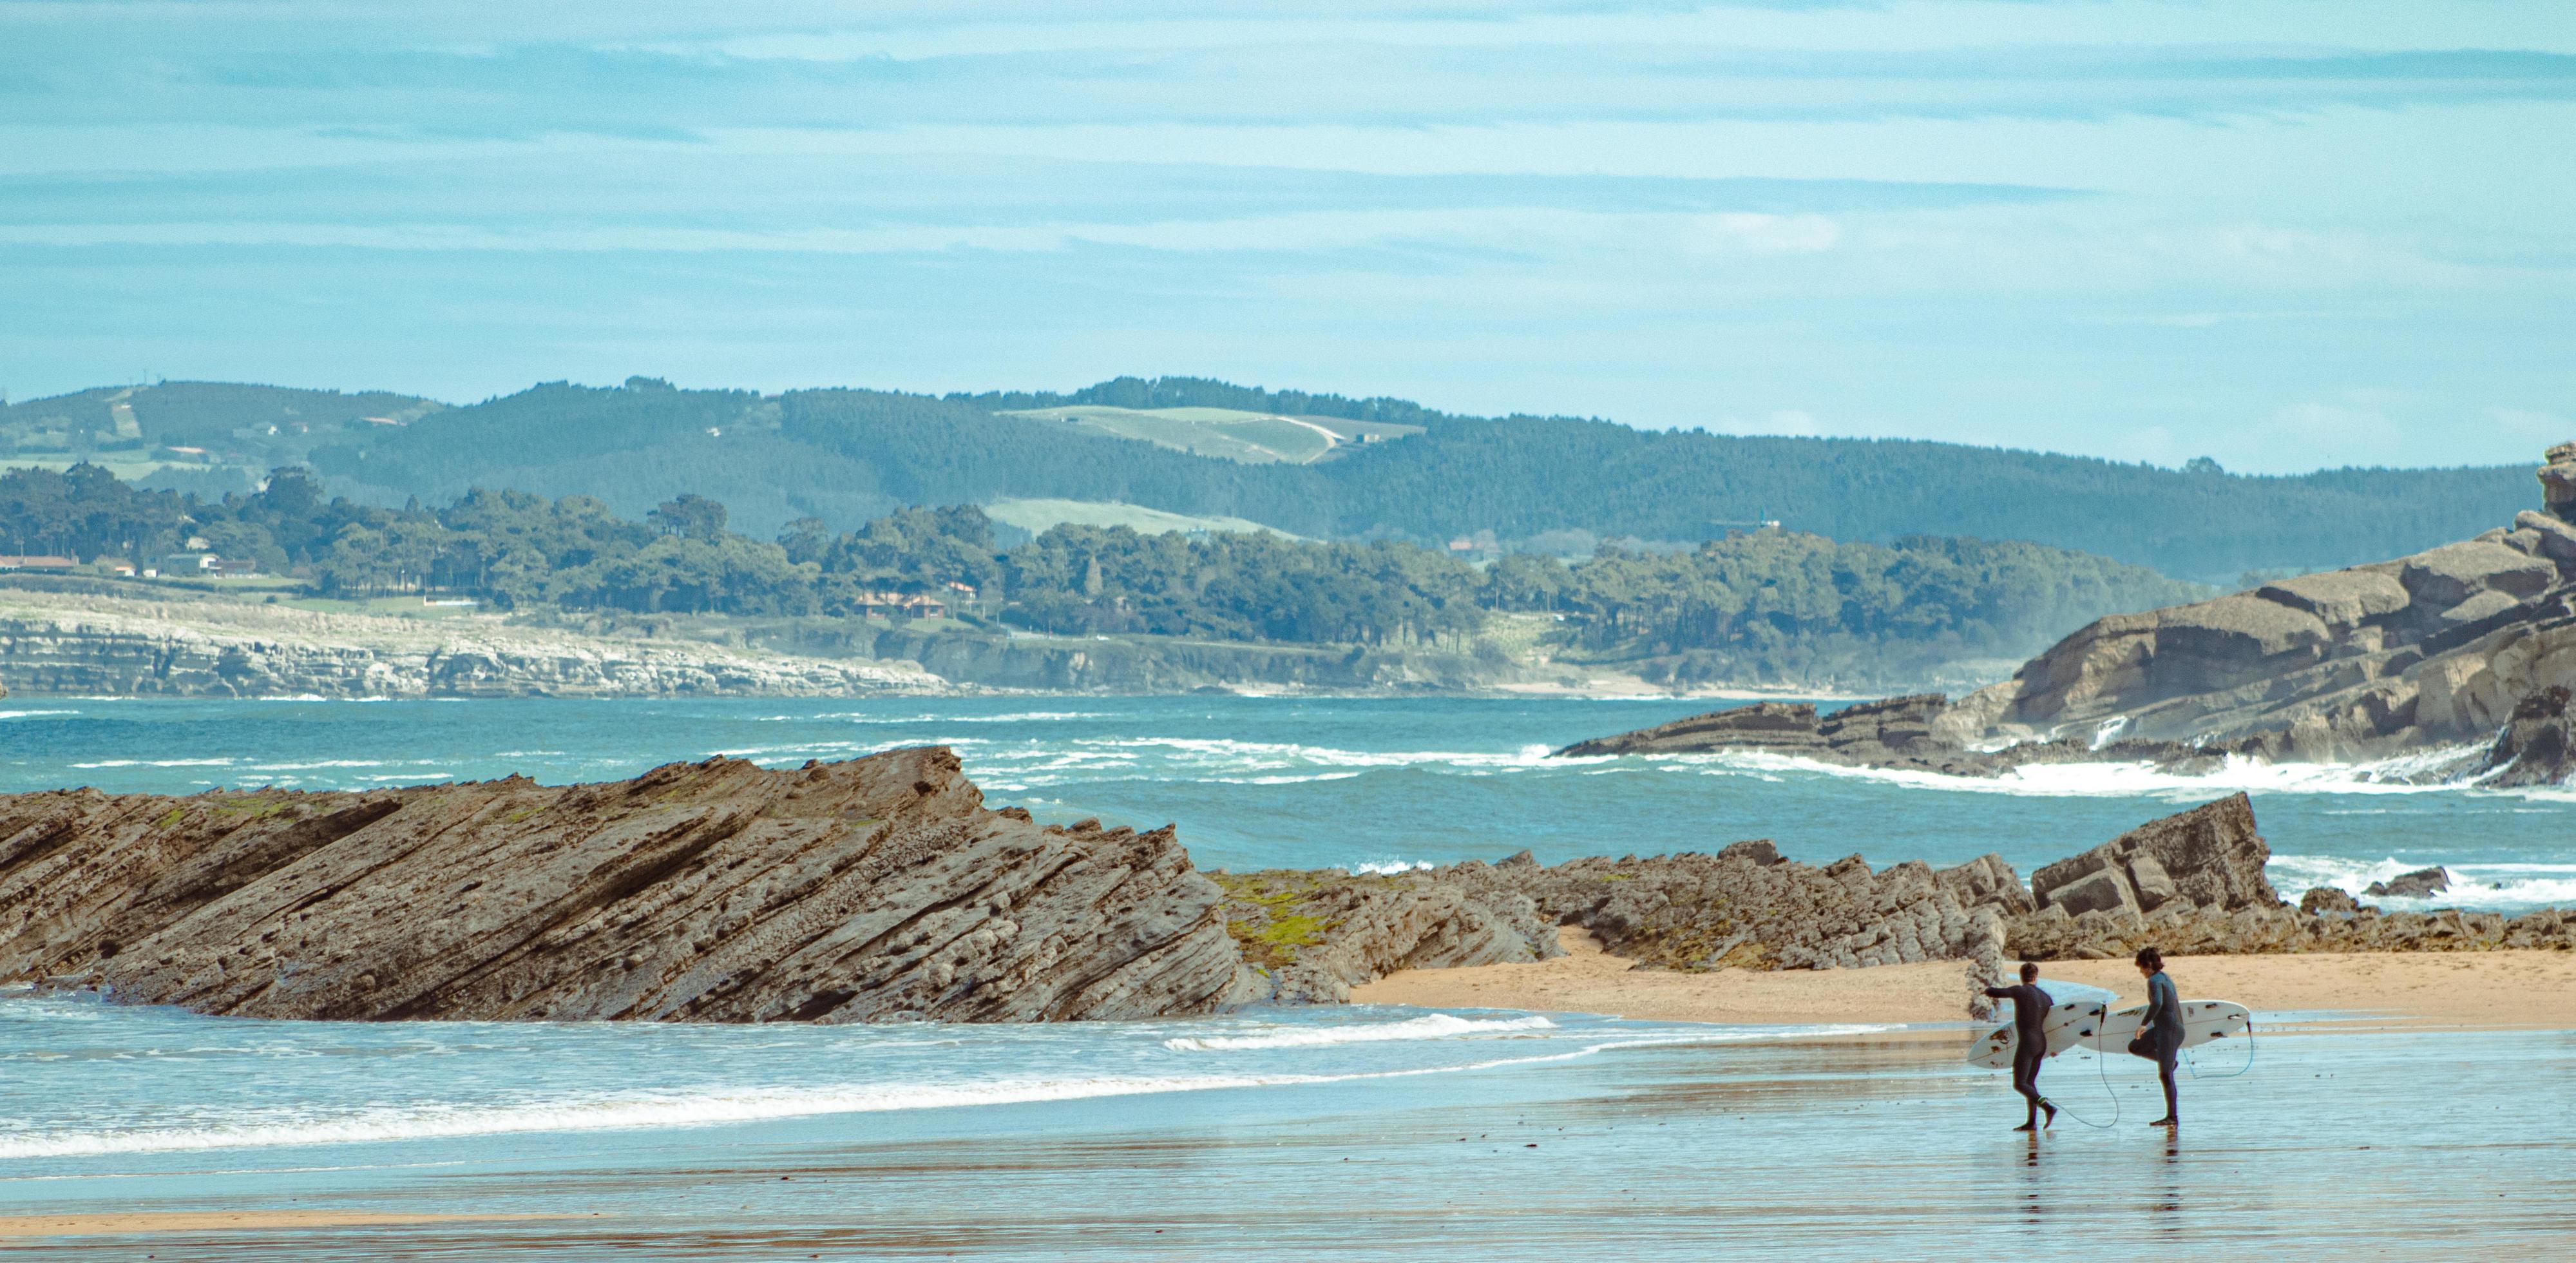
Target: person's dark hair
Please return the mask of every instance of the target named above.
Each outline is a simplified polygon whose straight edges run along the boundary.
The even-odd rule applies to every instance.
[[[2024,983],[2029,983],[2035,981],[2040,971],[2038,965],[2034,962],[2025,962],[2020,965],[2019,976]]]
[[[2152,972],[2160,972],[2163,968],[2164,962],[2159,950],[2151,946],[2140,949],[2136,954],[2135,959],[2137,965]]]

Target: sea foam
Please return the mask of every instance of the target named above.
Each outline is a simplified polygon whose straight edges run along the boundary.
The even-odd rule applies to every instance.
[[[1179,1037],[1163,1040],[1164,1047],[1178,1051],[1220,1051],[1325,1046],[1356,1043],[1457,1038],[1556,1029],[1556,1023],[1541,1015],[1503,1019],[1472,1019],[1439,1013],[1393,1022],[1313,1027],[1287,1027],[1251,1035],[1231,1036]]]

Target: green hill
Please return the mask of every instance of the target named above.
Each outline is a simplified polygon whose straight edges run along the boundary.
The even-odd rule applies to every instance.
[[[932,396],[848,389],[760,393],[683,390],[640,377],[617,389],[550,384],[470,406],[424,412],[407,424],[343,423],[308,458],[335,486],[383,503],[444,502],[478,486],[597,496],[629,516],[688,490],[726,502],[737,525],[757,536],[809,515],[843,528],[902,506],[1040,499],[1122,503],[1186,516],[1242,518],[1306,537],[1440,542],[1489,531],[1506,544],[1557,531],[1687,544],[1724,535],[1727,523],[1764,518],[1835,540],[1888,543],[1913,534],[2021,540],[2094,553],[2185,578],[2228,584],[2248,570],[2311,570],[2401,554],[2498,526],[2532,501],[2531,473],[2522,467],[2427,470],[2346,469],[2264,478],[1920,441],[1753,437],[1634,429],[1605,421],[1563,417],[1446,415],[1403,400],[1264,390],[1196,379],[1121,379],[1075,392]],[[1096,426],[1018,414],[1071,409],[1093,419],[1129,413],[1204,419],[1208,410],[1374,427],[1393,441],[1338,443],[1331,459],[1251,463],[1103,433]],[[253,427],[167,424],[139,405],[136,417],[171,434]],[[375,396],[305,392],[347,408]]]
[[[221,484],[245,486],[273,467],[304,462],[316,447],[372,443],[375,431],[396,430],[447,406],[433,401],[387,392],[342,393],[260,385],[180,381],[128,387],[103,387],[0,407],[0,465],[63,468],[86,457],[136,477],[165,470],[191,475],[222,475]]]

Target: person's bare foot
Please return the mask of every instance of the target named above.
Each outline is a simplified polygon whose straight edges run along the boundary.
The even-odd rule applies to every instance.
[[[2151,1122],[2147,1125],[2151,1127],[2177,1127],[2179,1119],[2169,1116]]]
[[[2045,1121],[2042,1128],[2053,1127],[2053,1122],[2059,1111],[2053,1104],[2043,1103],[2040,1108],[2045,1112]]]
[[[2015,1132],[2033,1132],[2038,1130],[2037,1125],[2030,1123],[2026,1123],[2011,1129]]]

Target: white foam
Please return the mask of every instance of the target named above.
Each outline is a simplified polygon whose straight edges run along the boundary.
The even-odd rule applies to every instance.
[[[2313,887],[2333,887],[2389,910],[2422,910],[2441,907],[2499,910],[2576,905],[2576,863],[2484,862],[2461,860],[2361,860],[2330,856],[2275,854],[2266,868],[2276,887],[2292,897]],[[2367,895],[2368,885],[2435,865],[2436,861],[2450,872],[2451,885],[2446,891],[2426,899]]]
[[[1178,1051],[1221,1051],[1323,1046],[1375,1042],[1444,1039],[1556,1029],[1556,1023],[1540,1015],[1506,1019],[1470,1019],[1437,1012],[1419,1018],[1393,1022],[1329,1026],[1293,1026],[1251,1035],[1235,1036],[1179,1037],[1163,1040],[1164,1047]]]
[[[2367,763],[2275,763],[2228,754],[2213,771],[2201,774],[2175,773],[2142,761],[2029,764],[1990,778],[1954,776],[1918,770],[1848,767],[1790,755],[1758,751],[1644,756],[1652,760],[1692,767],[1707,774],[1767,778],[1789,773],[1875,781],[1909,788],[2036,797],[2202,797],[2214,791],[2332,794],[2410,794],[2476,792],[2502,796],[2555,797],[2559,790],[2485,790],[2463,781],[2415,783],[2412,778],[2437,773],[2475,750],[2462,746]]]
[[[1436,865],[1427,861],[1409,861],[1399,860],[1368,861],[1346,867],[1345,871],[1357,875],[1392,875],[1412,871],[1433,869]]]
[[[74,710],[62,710],[37,709],[33,710],[0,710],[0,720],[47,716],[76,715],[81,712]]]
[[[111,760],[83,763],[73,763],[72,767],[83,769],[118,768],[140,766],[162,767],[231,766],[235,761],[226,757],[209,759],[143,760]]]
[[[1464,1073],[1575,1060],[1612,1050],[1860,1034],[1896,1029],[1885,1025],[1820,1025],[1776,1028],[1735,1028],[1601,1040],[1563,1051],[1425,1068],[1336,1074],[1245,1074],[1028,1079],[966,1084],[859,1084],[817,1088],[753,1089],[697,1093],[607,1094],[477,1108],[434,1105],[357,1110],[331,1117],[281,1118],[269,1122],[0,1133],[0,1160],[441,1139],[524,1133],[692,1127],[839,1114],[983,1106],[1199,1091],[1312,1085]]]

